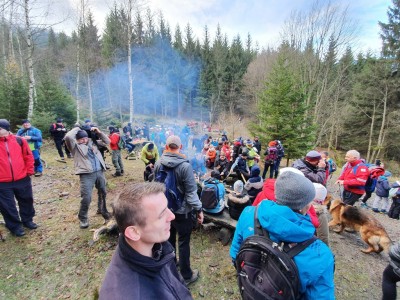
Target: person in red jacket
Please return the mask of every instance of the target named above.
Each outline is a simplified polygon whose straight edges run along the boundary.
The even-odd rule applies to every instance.
[[[344,203],[350,205],[354,205],[360,198],[365,192],[365,185],[369,176],[369,171],[367,166],[363,162],[360,158],[360,153],[355,150],[349,150],[346,154],[345,159],[347,163],[344,168],[336,183],[344,186],[342,194],[342,198]]]
[[[10,123],[4,119],[0,119],[0,212],[4,218],[5,224],[12,234],[18,237],[25,235],[22,225],[27,228],[35,230],[38,226],[32,221],[35,214],[32,187],[30,176],[34,174],[34,158],[27,141],[10,133]],[[18,201],[19,210],[18,212],[14,198]]]
[[[120,140],[121,136],[120,135],[119,128],[115,127],[110,127],[110,133],[109,137],[110,141],[110,147],[112,151],[112,161],[116,171],[112,176],[116,177],[117,176],[122,176],[124,173],[124,168],[121,155],[121,150],[118,144]]]

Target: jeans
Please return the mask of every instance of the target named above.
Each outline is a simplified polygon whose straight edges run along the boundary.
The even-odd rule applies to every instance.
[[[32,153],[34,157],[34,171],[42,173],[43,171],[43,166],[40,159],[40,151],[37,149],[33,150],[32,149]]]
[[[88,212],[89,208],[92,198],[92,191],[94,186],[98,191],[98,206],[102,214],[105,219],[109,219],[109,214],[107,210],[106,203],[106,180],[102,170],[91,173],[85,174],[80,174],[80,185],[81,199],[80,208],[78,216],[79,220],[85,222],[88,220]]]
[[[192,270],[190,266],[190,240],[193,224],[190,213],[186,214],[175,214],[175,219],[171,223],[170,236],[169,241],[172,245],[176,252],[176,234],[178,234],[179,260],[179,266],[181,275],[185,279],[190,279],[192,276]]]
[[[0,212],[4,218],[5,224],[8,229],[13,232],[21,227],[21,223],[26,223],[32,221],[35,214],[34,205],[33,194],[32,189],[31,178],[27,176],[27,177],[17,181],[8,183],[0,183]],[[19,209],[18,213],[14,196],[17,201]]]
[[[124,168],[121,156],[121,150],[112,150],[112,162],[116,170],[116,172],[120,172],[124,170]]]

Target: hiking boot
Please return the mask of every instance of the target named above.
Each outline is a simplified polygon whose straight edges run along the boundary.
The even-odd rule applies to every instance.
[[[111,175],[114,177],[122,176],[121,172],[116,171],[118,172],[115,173]]]
[[[27,222],[23,223],[24,228],[25,227],[33,230],[38,228],[38,225],[32,221]]]
[[[387,214],[387,211],[385,210],[380,210],[380,213],[383,214]]]
[[[199,271],[196,269],[194,269],[192,273],[192,274],[191,278],[187,279],[184,279],[184,281],[186,285],[187,286],[196,281],[199,277]]]
[[[380,212],[379,209],[375,208],[373,208],[372,211],[378,213]]]
[[[362,202],[360,206],[362,207],[360,208],[364,208],[368,209],[369,207],[367,204]]]
[[[124,174],[124,170],[122,168],[121,173],[122,174]]]
[[[80,221],[80,228],[83,229],[90,227],[89,226],[89,221],[87,220],[85,221]]]
[[[74,157],[71,155],[67,155],[67,158],[71,158],[70,159]]]
[[[15,230],[10,232],[15,236],[18,237],[21,237],[25,235],[25,234],[24,230],[20,227],[19,227]]]
[[[42,176],[42,172],[35,172],[34,176],[37,177],[38,177]]]

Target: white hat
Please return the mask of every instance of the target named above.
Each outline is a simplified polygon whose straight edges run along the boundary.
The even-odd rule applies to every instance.
[[[303,174],[299,169],[292,167],[284,167],[286,168],[281,168],[279,172],[279,175],[283,174],[283,173],[288,171],[304,176],[304,172]]]
[[[322,184],[318,183],[313,183],[315,190],[316,194],[314,199],[314,203],[315,202],[319,204],[322,204],[325,199],[327,195],[327,190]]]

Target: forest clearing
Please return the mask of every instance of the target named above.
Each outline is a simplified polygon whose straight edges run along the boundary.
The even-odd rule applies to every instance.
[[[0,242],[1,267],[0,272],[0,299],[92,299],[100,285],[117,243],[117,234],[106,234],[93,244],[93,231],[80,229],[77,214],[80,199],[78,176],[74,175],[73,162],[69,159],[66,164],[56,161],[56,152],[53,145],[49,144],[43,148],[42,157],[49,163],[42,177],[33,178],[33,184],[36,214],[35,221],[41,226],[36,230],[27,232],[25,237],[17,238],[10,235],[2,224],[0,229],[6,237],[5,242]],[[363,254],[360,249],[366,246],[357,233],[344,233],[339,235],[331,231],[331,247],[336,259],[335,282],[336,297],[340,300],[351,299],[379,299],[381,295],[381,278],[383,270],[388,262],[388,254]],[[240,299],[236,281],[236,275],[229,256],[229,244],[224,247],[218,239],[218,232],[215,228],[208,231],[201,229],[194,232],[192,240],[192,265],[200,270],[200,279],[190,287],[194,299]],[[112,171],[107,171],[107,204],[111,212],[110,204],[121,186],[135,182],[141,182],[144,166],[140,160],[130,160],[126,162],[126,175],[114,179],[111,175]],[[397,241],[399,221],[380,214],[373,214],[383,224],[392,240]],[[92,202],[90,210],[90,229],[100,228],[104,221],[101,215],[96,215],[96,204]],[[329,185],[328,190],[336,195],[338,191],[337,186]],[[333,177],[330,182],[335,182]]]

